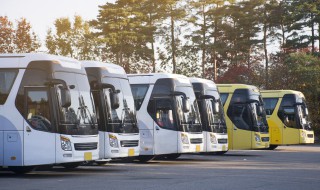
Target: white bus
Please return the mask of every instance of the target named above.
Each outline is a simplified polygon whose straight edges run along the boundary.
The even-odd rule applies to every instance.
[[[157,73],[155,74],[141,74],[128,75],[137,111],[138,124],[140,131],[140,156],[137,158],[141,161],[147,161],[151,159],[156,155],[160,155],[168,159],[174,159],[179,157],[181,153],[199,152],[203,151],[203,136],[200,117],[197,103],[192,86],[188,78],[182,75],[172,74],[163,74]]]
[[[227,129],[225,120],[223,107],[221,102],[219,93],[216,85],[213,81],[199,78],[189,78],[193,86],[194,91],[197,99],[202,122],[202,126],[204,137],[204,152],[212,152],[215,154],[225,154],[228,150],[228,140]]]
[[[139,130],[137,124],[135,107],[134,106],[134,101],[127,76],[123,68],[117,65],[93,61],[82,61],[87,73],[97,112],[97,116],[99,128],[99,136],[100,140],[99,153],[100,160],[116,158],[139,156]]]
[[[75,167],[79,165],[84,161],[89,161],[98,159],[98,127],[95,116],[94,108],[89,85],[86,73],[80,62],[73,59],[45,54],[0,54],[0,163],[0,168],[6,168],[18,173],[22,173],[30,171],[35,167],[41,165],[54,165],[58,164],[67,167]]]

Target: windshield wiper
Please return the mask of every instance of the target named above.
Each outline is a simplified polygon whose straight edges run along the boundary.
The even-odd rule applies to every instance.
[[[92,128],[93,128],[97,127],[95,126],[93,117],[88,108],[85,104],[84,101],[83,96],[80,96],[79,99],[79,105],[77,115],[79,123],[80,123],[82,117],[85,123],[86,119],[87,119],[88,123],[90,124]]]

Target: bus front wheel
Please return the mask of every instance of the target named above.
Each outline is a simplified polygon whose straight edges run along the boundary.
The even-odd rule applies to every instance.
[[[63,167],[67,169],[72,169],[76,168],[82,164],[81,162],[75,162],[73,163],[66,163],[62,164]]]
[[[140,162],[147,162],[153,159],[155,157],[152,155],[141,155],[137,157],[137,160]]]
[[[169,154],[165,156],[167,160],[174,160],[181,156],[181,154]]]
[[[268,149],[271,150],[273,150],[277,148],[279,146],[277,145],[270,145]]]

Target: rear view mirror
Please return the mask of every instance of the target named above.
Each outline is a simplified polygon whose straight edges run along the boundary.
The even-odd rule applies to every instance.
[[[67,88],[60,86],[59,89],[60,87],[61,97],[61,106],[65,108],[67,108],[71,106],[71,99],[70,90]]]
[[[213,110],[214,114],[218,114],[220,110],[220,106],[219,102],[213,102]]]
[[[304,109],[303,107],[303,112],[304,116],[308,116],[309,114],[307,107],[305,107]]]
[[[190,104],[187,98],[183,98],[182,100],[183,106],[183,112],[189,112],[190,110]]]
[[[263,111],[262,106],[261,106],[257,104],[256,105],[257,115],[260,116],[262,116]]]
[[[110,92],[110,98],[111,108],[114,109],[118,109],[120,105],[118,91],[114,92],[113,92],[114,91]]]

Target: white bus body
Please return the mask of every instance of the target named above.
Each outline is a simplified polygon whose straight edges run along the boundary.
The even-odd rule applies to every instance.
[[[221,102],[219,93],[216,85],[213,81],[205,79],[197,78],[189,78],[195,92],[198,102],[199,109],[203,128],[204,140],[204,152],[214,152],[218,154],[227,152],[228,148],[228,139],[226,123],[225,121],[223,107]]]
[[[98,159],[98,126],[94,115],[93,102],[89,91],[90,87],[87,79],[85,71],[80,62],[69,58],[44,54],[0,54],[0,162],[0,167],[6,168],[19,169],[28,168],[24,166],[52,165],[56,164],[79,163],[86,161]]]
[[[98,115],[99,135],[100,139],[99,148],[99,159],[105,159],[138,156],[139,154],[139,130],[137,124],[134,102],[129,82],[126,74],[123,68],[117,65],[93,61],[81,61],[86,70],[94,99],[96,108]],[[115,96],[119,100],[114,100]]]
[[[140,131],[140,157],[158,155],[167,155],[167,158],[176,158],[182,153],[200,152],[203,151],[203,137],[198,107],[194,92],[191,84],[188,78],[182,75],[172,74],[164,74],[157,73],[153,74],[148,74],[140,75],[138,74],[128,75],[136,105],[138,124]]]

